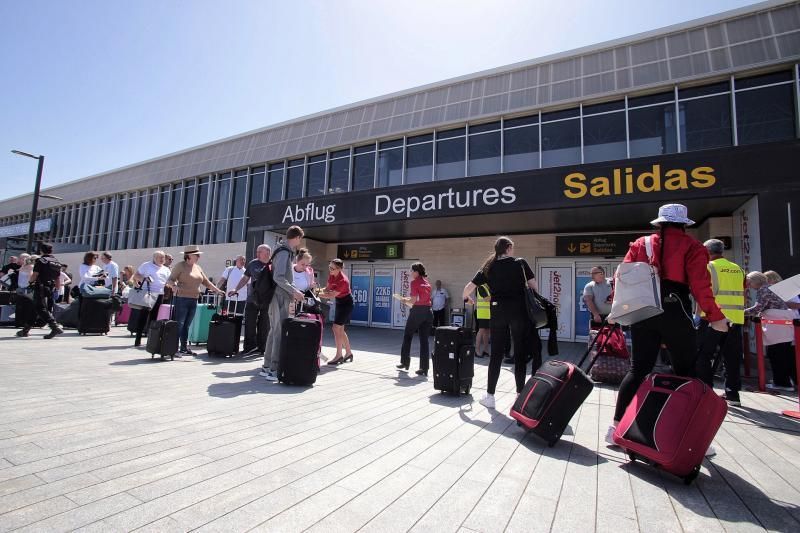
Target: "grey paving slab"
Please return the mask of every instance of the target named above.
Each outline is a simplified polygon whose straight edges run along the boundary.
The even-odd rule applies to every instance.
[[[705,463],[697,484],[687,487],[673,477],[642,464],[630,465],[622,451],[607,447],[602,440],[617,397],[615,387],[598,385],[570,423],[562,441],[552,448],[519,429],[508,416],[515,385],[510,367],[504,367],[497,389],[497,410],[487,410],[476,402],[486,384],[487,360],[477,360],[472,396],[453,397],[434,392],[431,381],[395,371],[402,332],[351,328],[356,361],[334,368],[325,367],[313,389],[269,384],[256,376],[259,358],[209,359],[206,354],[173,362],[152,361],[140,350],[132,349],[124,328],[114,328],[108,337],[80,337],[70,333],[47,344],[41,338],[15,339],[12,330],[0,329],[0,339],[6,352],[0,362],[0,531],[240,531],[461,531],[466,532],[531,531],[800,531],[800,424],[776,414],[796,404],[796,397],[743,394],[743,408],[732,408],[717,438],[718,456]],[[562,358],[574,359],[583,347],[562,343]],[[41,346],[58,347],[59,357],[51,357]],[[331,349],[330,332],[326,330],[325,350]]]

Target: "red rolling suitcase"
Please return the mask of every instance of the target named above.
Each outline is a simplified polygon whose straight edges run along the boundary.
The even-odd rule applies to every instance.
[[[663,374],[651,374],[643,382],[614,432],[614,442],[627,451],[631,460],[640,459],[684,479],[685,484],[690,484],[697,476],[705,454],[727,413],[727,403],[699,379]]]
[[[510,412],[510,416],[516,420],[518,424],[542,438],[552,447],[556,444],[574,415],[593,389],[593,383],[587,374],[597,358],[596,353],[585,372],[581,367],[593,348],[599,337],[596,337],[577,365],[559,360],[551,360],[544,363],[528,381],[518,396]],[[602,353],[611,335],[607,335],[597,353]]]

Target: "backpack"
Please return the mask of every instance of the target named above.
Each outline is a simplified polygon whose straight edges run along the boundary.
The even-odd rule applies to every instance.
[[[59,279],[61,274],[62,264],[53,257],[51,256],[42,256],[37,260],[43,267],[39,274],[38,279],[43,284],[54,284]]]
[[[276,284],[274,280],[272,267],[274,257],[280,252],[284,250],[291,254],[291,250],[287,247],[281,244],[273,253],[269,261],[264,267],[255,281],[252,286],[252,294],[253,302],[258,306],[262,308],[268,307],[275,292]]]

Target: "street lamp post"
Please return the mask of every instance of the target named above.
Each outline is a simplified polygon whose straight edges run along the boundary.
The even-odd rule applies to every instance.
[[[35,229],[36,216],[38,208],[38,202],[40,194],[41,181],[43,170],[44,156],[42,155],[37,156],[17,150],[12,150],[12,153],[32,158],[38,160],[38,166],[30,218],[26,250],[28,254],[33,252],[33,241]]]

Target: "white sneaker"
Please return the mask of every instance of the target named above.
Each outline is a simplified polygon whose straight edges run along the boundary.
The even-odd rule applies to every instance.
[[[495,409],[495,398],[493,394],[486,393],[479,401],[480,404],[489,409]]]
[[[769,390],[785,392],[794,392],[794,388],[790,386],[780,386],[770,382],[771,383],[767,383],[766,388]]]
[[[265,367],[261,367],[260,371],[259,371],[258,375],[262,377],[266,377],[268,375],[269,371],[270,370],[263,368]]]
[[[275,382],[279,381],[275,372],[270,370],[266,375],[265,377],[266,381]]]
[[[611,425],[610,427],[609,425],[607,432],[605,436],[605,442],[610,445],[617,446],[617,445],[614,441],[613,436],[616,429],[615,425]]]
[[[710,444],[705,454],[705,457],[711,457],[716,456],[717,452],[713,444],[711,446]]]

